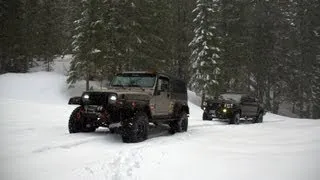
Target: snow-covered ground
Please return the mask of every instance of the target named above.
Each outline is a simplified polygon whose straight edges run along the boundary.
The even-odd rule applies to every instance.
[[[215,121],[201,121],[202,111],[196,104],[197,99],[192,92],[189,92],[189,104],[191,113],[188,132],[171,135],[163,128],[154,128],[151,133],[150,138],[144,142],[135,144],[123,144],[119,135],[109,134],[107,129],[100,128],[93,133],[68,134],[67,123],[70,114],[74,107],[67,104],[70,93],[65,84],[66,78],[61,68],[57,62],[55,72],[36,72],[25,74],[8,74],[0,75],[0,140],[1,144],[0,159],[0,180],[8,180],[47,180],[51,179],[60,180],[105,179],[109,180],[136,179],[169,179],[229,180],[233,179],[260,180],[318,180],[320,176],[320,120],[297,119],[289,118],[267,113],[264,118],[264,123],[260,124],[243,123],[239,125],[228,125],[224,123]]]

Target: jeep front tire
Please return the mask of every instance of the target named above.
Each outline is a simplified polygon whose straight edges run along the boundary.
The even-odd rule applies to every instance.
[[[71,114],[69,120],[68,125],[69,133],[87,132],[94,132],[96,129],[97,128],[93,126],[89,127],[86,127],[86,124],[84,120],[81,112],[82,108],[80,105],[79,107],[75,108]]]
[[[143,112],[137,112],[132,119],[128,122],[124,124],[122,134],[122,141],[125,143],[132,143],[141,142],[147,139],[148,137],[148,124],[149,124],[147,115]]]

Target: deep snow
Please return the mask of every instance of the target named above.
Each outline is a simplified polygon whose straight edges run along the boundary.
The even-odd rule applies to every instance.
[[[316,180],[320,178],[319,164],[320,160],[320,120],[294,119],[267,113],[262,124],[251,124],[245,122],[239,125],[228,125],[222,122],[214,121],[201,121],[202,111],[196,104],[197,98],[191,91],[188,97],[194,101],[189,103],[191,113],[188,132],[173,135],[169,135],[164,127],[160,128],[153,128],[149,139],[144,142],[135,144],[123,144],[119,135],[110,135],[107,129],[101,128],[93,133],[68,134],[67,123],[70,114],[74,106],[66,105],[71,91],[67,89],[63,72],[56,67],[54,72],[36,72],[25,74],[8,74],[0,75],[0,140],[2,149],[0,153],[0,179],[18,180],[23,179],[41,180],[48,179],[63,180],[80,179],[199,179],[213,179],[224,180],[229,179],[264,180]]]

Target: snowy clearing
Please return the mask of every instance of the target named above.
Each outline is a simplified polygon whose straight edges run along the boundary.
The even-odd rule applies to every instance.
[[[75,106],[67,105],[69,91],[65,83],[65,76],[57,71],[53,72],[36,72],[25,74],[8,74],[0,75],[0,139],[2,147],[0,154],[0,167],[1,179],[20,180],[24,179],[41,180],[53,179],[57,180],[86,179],[147,179],[216,179],[221,180],[238,179],[255,180],[260,179],[271,180],[317,180],[320,176],[320,168],[318,164],[320,160],[320,120],[294,119],[267,113],[262,124],[243,123],[239,125],[228,125],[222,122],[214,121],[202,121],[202,110],[196,105],[189,101],[191,114],[189,120],[189,132],[169,135],[165,127],[153,128],[149,139],[144,142],[135,144],[123,144],[120,135],[110,135],[107,129],[100,128],[94,133],[69,134],[67,127],[68,118]],[[194,103],[198,99],[190,92],[189,97]]]

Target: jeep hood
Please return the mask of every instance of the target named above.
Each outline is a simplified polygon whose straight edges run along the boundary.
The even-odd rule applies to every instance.
[[[153,89],[144,89],[133,87],[135,88],[114,88],[106,90],[105,92],[116,93],[120,99],[133,100],[138,100],[145,101],[150,100],[153,94]]]

